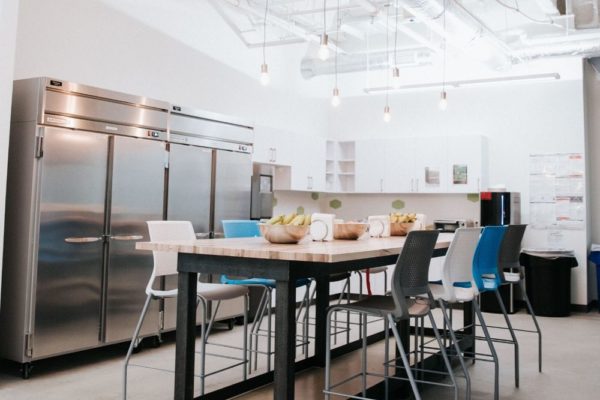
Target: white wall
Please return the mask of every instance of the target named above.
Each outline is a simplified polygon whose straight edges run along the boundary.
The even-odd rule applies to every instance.
[[[17,30],[17,26],[18,0],[0,0],[0,254],[3,254],[4,232],[5,198],[8,149],[12,87],[15,46],[15,41]],[[0,256],[0,289],[1,291],[2,269],[2,259]]]
[[[260,86],[258,81],[228,66],[156,29],[98,0],[81,1],[75,0],[21,0],[15,69],[15,79],[39,76],[48,76],[169,101],[184,105],[246,118],[260,126],[269,126],[310,135],[325,135],[326,121],[325,100],[304,99],[292,91]],[[230,29],[226,38],[226,30],[212,37],[207,35],[200,40],[223,43],[224,47],[238,40]],[[238,49],[250,53],[254,50]]]
[[[330,118],[330,130],[332,137],[340,139],[422,135],[427,136],[477,134],[487,136],[489,153],[489,184],[505,183],[509,190],[522,193],[523,222],[529,223],[529,154],[541,153],[585,152],[584,106],[581,61],[573,59],[571,67],[579,71],[579,78],[574,80],[465,88],[448,91],[449,108],[444,112],[438,109],[438,92],[429,91],[390,94],[390,104],[392,111],[392,120],[389,124],[382,121],[384,101],[383,95],[347,98]],[[572,304],[587,305],[591,299],[588,289],[587,246],[587,230],[579,231],[564,231],[564,246],[575,249],[580,266],[572,271]],[[542,247],[547,245],[547,231],[528,229],[525,246]]]

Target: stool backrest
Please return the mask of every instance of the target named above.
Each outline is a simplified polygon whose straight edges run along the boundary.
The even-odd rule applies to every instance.
[[[406,317],[408,312],[407,297],[420,295],[429,293],[428,281],[429,267],[439,233],[438,231],[411,231],[406,238],[405,242],[396,264],[392,279],[392,293],[396,307],[395,314],[399,318]]]
[[[505,226],[486,226],[483,230],[473,258],[473,278],[479,291],[484,291],[491,288],[485,286],[483,279],[494,279],[494,284],[496,289],[501,283],[501,278],[498,272],[499,251],[506,228]]]
[[[460,228],[455,231],[454,238],[447,252],[442,271],[442,281],[446,294],[451,302],[456,299],[454,283],[471,283],[473,280],[473,259],[479,240],[481,232],[481,228]]]
[[[510,225],[506,227],[506,231],[503,238],[499,253],[499,261],[498,266],[500,275],[503,276],[503,270],[513,268],[518,268],[521,266],[519,261],[521,250],[521,245],[527,225],[521,224],[517,225]]]
[[[261,237],[259,226],[257,221],[253,220],[223,220],[222,222],[224,233],[225,238],[233,238],[256,237]]]
[[[197,239],[191,222],[187,221],[147,221],[148,225],[150,240],[154,242],[185,241],[193,241]],[[153,251],[154,267],[151,279],[161,276],[177,274],[177,253],[173,252]]]

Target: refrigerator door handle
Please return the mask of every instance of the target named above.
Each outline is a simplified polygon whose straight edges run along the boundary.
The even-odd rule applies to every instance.
[[[141,235],[118,235],[109,237],[113,240],[124,241],[129,241],[142,240],[144,237]]]
[[[81,244],[97,242],[101,241],[104,239],[101,237],[68,237],[64,239],[65,242],[70,243],[77,244]]]

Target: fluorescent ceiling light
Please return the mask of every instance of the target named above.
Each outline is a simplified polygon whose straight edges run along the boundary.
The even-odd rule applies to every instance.
[[[557,80],[561,78],[559,73],[545,73],[541,74],[511,76],[468,80],[446,81],[444,86],[457,88],[469,86],[488,85],[498,83],[523,82],[528,81],[534,81]],[[364,92],[368,94],[387,91],[414,90],[434,88],[438,88],[443,86],[444,82],[434,82],[432,83],[401,85],[396,88],[387,86],[381,87],[365,88]]]

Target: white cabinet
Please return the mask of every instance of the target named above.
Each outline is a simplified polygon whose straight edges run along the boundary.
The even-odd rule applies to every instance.
[[[254,131],[254,146],[252,160],[257,163],[280,165],[292,165],[294,152],[293,143],[294,135],[288,132],[266,127],[256,127]]]
[[[414,182],[412,191],[420,193],[443,193],[447,191],[448,183],[448,174],[446,137],[419,137],[410,139],[414,141],[415,147]]]
[[[376,193],[384,191],[385,170],[386,166],[384,157],[386,140],[377,139],[364,140],[356,141],[355,146],[355,191],[365,193]]]
[[[324,139],[310,136],[298,136],[290,139],[290,145],[294,150],[291,159],[291,166],[279,166],[275,169],[274,184],[274,190],[280,190],[313,191],[325,191],[325,173],[326,143]]]
[[[484,164],[485,156],[485,139],[481,136],[474,135],[470,136],[457,136],[449,137],[447,145],[448,161],[448,187],[447,191],[451,193],[479,193],[482,187],[487,187],[486,175],[486,169]]]
[[[385,141],[384,151],[383,156],[385,164],[384,171],[383,191],[389,193],[406,193],[415,191],[415,180],[414,174],[416,158],[416,148],[415,141],[402,139],[390,139]]]

